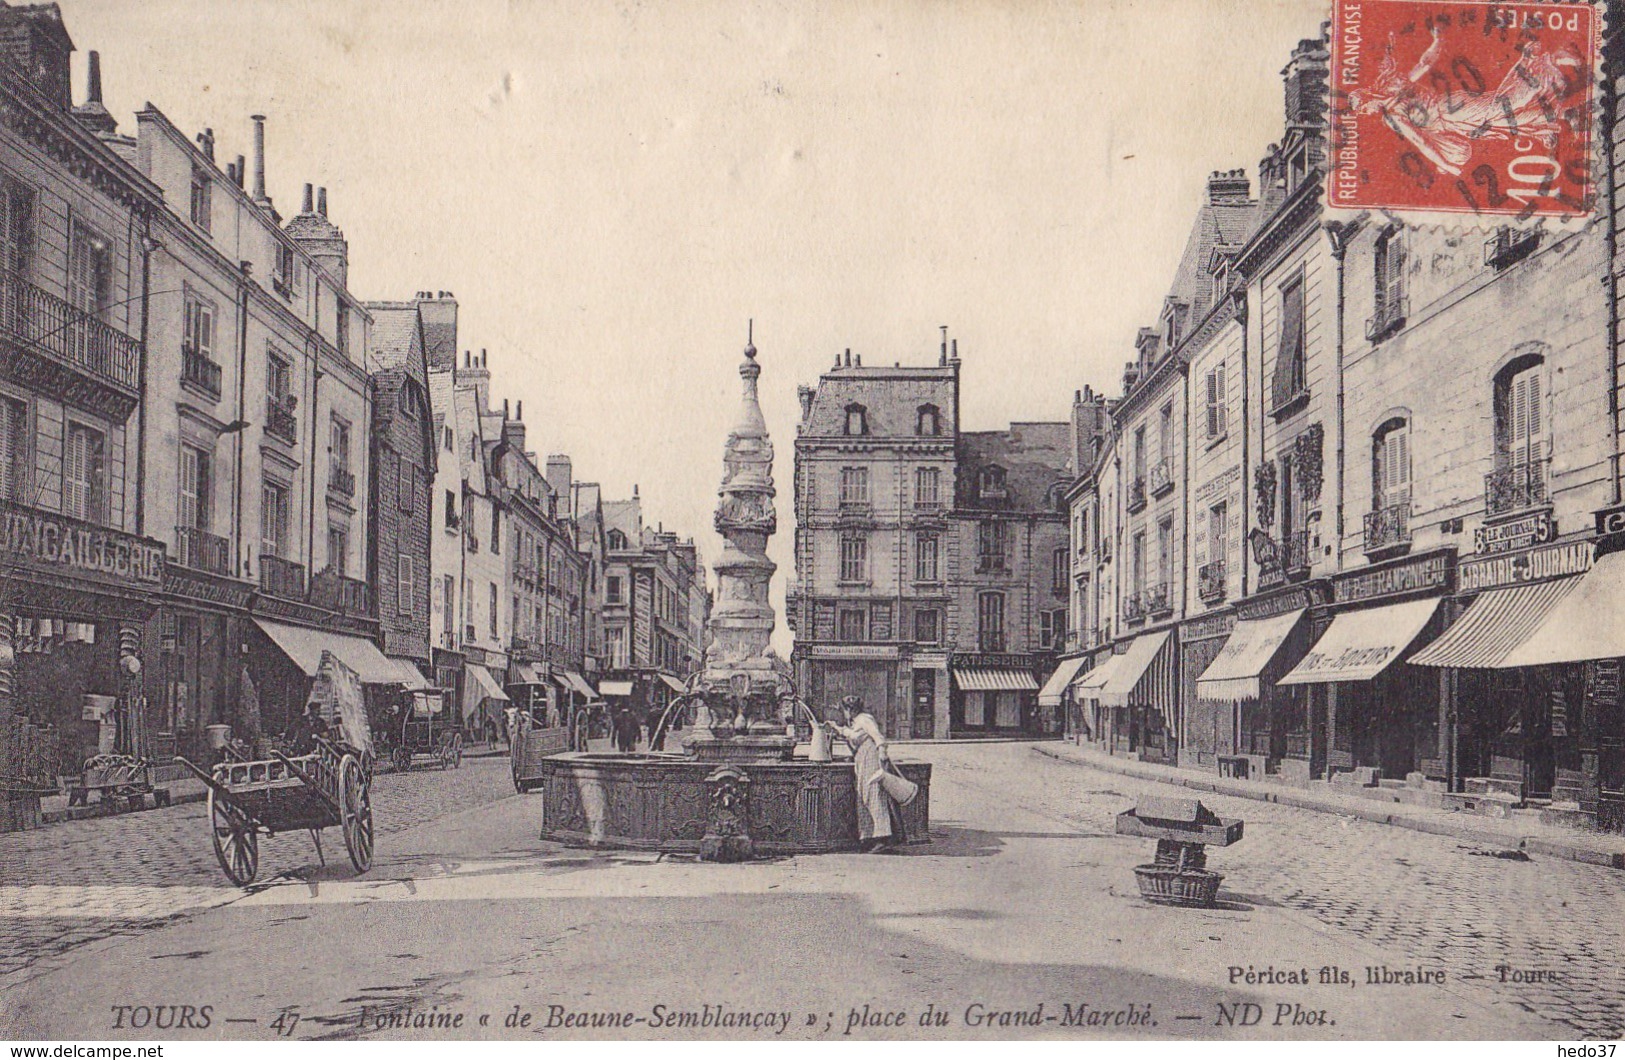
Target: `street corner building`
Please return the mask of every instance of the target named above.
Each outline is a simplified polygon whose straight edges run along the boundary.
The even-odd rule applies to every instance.
[[[796,638],[793,666],[816,711],[828,711],[846,695],[859,695],[890,737],[906,739],[1059,734],[1056,706],[1040,704],[1038,692],[1066,638],[1068,573],[1065,485],[1071,477],[1071,427],[1067,422],[1015,423],[1006,431],[971,432],[960,429],[959,351],[945,331],[936,365],[866,367],[847,350],[813,387],[800,388],[802,416],[795,443],[796,576],[787,608]]]
[[[1327,41],[1309,38],[1294,48],[1283,71],[1286,126],[1259,163],[1256,192],[1244,171],[1214,171],[1157,325],[1141,329],[1116,399],[1080,390],[1073,421],[1095,429],[1068,485],[1071,630],[1043,694],[1061,702],[1070,736],[1103,752],[1230,774],[1501,816],[1525,809],[1562,823],[1625,830],[1625,717],[1621,716],[1619,662],[1625,643],[1609,616],[1624,607],[1619,418],[1617,188],[1588,224],[1443,231],[1378,212],[1331,218],[1324,209]]]
[[[632,620],[607,628],[611,524],[596,484],[574,482],[570,457],[529,451],[522,407],[494,406],[486,351],[458,353],[458,304],[451,292],[422,290],[409,300],[364,302],[351,292],[348,239],[329,215],[328,188],[303,184],[299,211],[286,218],[269,191],[266,115],[249,116],[247,152],[228,159],[210,128],[188,136],[150,102],[123,131],[105,105],[99,53],[88,53],[85,100],[75,106],[69,85],[73,43],[56,5],[0,5],[0,694],[0,831],[38,825],[42,796],[153,792],[180,775],[175,756],[212,763],[234,744],[262,754],[286,748],[326,650],[359,674],[383,752],[401,751],[409,719],[438,715],[435,732],[497,737],[520,710],[563,749],[575,714],[619,688],[608,676],[617,634],[634,646],[639,671],[668,699],[699,664],[708,602],[704,566],[692,540],[637,526],[622,561],[660,576],[636,585]]]

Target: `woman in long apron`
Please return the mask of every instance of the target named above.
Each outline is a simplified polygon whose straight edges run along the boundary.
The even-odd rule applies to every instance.
[[[887,742],[875,718],[865,710],[860,697],[852,695],[842,698],[840,709],[846,724],[829,726],[852,748],[857,792],[860,849],[866,852],[878,851],[906,841],[904,823],[900,807],[883,785],[882,778],[890,765]]]

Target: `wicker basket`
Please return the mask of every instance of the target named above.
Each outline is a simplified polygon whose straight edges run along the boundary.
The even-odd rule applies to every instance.
[[[1159,863],[1135,866],[1135,873],[1140,892],[1146,900],[1158,903],[1188,907],[1210,907],[1214,905],[1223,876],[1218,873],[1200,869],[1187,868],[1182,870]]]

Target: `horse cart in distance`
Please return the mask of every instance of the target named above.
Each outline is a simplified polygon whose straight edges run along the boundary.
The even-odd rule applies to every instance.
[[[442,769],[459,768],[463,753],[464,741],[459,725],[447,712],[445,691],[441,689],[432,688],[413,691],[410,709],[399,709],[391,715],[390,744],[384,751],[396,772],[406,772],[420,762],[437,765]]]
[[[258,836],[301,830],[310,831],[319,859],[325,864],[320,835],[322,828],[340,826],[348,855],[357,872],[367,872],[373,860],[374,828],[370,797],[374,755],[358,675],[325,651],[307,708],[329,732],[311,734],[315,750],[295,757],[274,750],[267,760],[244,760],[232,755],[206,771],[184,758],[175,759],[205,783],[213,849],[224,873],[237,886],[248,886],[258,875]]]

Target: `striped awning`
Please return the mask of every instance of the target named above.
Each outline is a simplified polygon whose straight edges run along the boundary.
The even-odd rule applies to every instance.
[[[465,665],[465,673],[471,680],[473,685],[472,694],[465,696],[463,712],[465,719],[477,711],[485,700],[507,703],[511,701],[500,685],[485,667],[470,663]]]
[[[1528,584],[1486,591],[1471,603],[1463,615],[1438,639],[1411,658],[1413,665],[1459,668],[1496,668],[1537,630],[1550,612],[1579,585],[1581,575],[1535,584]]]
[[[1083,655],[1074,658],[1062,660],[1040,691],[1038,701],[1041,706],[1059,706],[1063,694],[1087,660]]]
[[[562,687],[569,691],[577,693],[589,700],[597,699],[597,695],[579,673],[570,670],[566,670],[559,674],[555,674],[555,678]]]
[[[1528,639],[1510,652],[1499,665],[1504,668],[1576,662],[1625,656],[1625,553],[1612,553],[1597,559],[1590,571],[1578,577],[1576,586],[1548,612]]]
[[[1040,686],[1029,672],[1017,669],[1004,668],[966,667],[953,669],[954,679],[961,691],[991,692],[1008,691],[1036,691]]]
[[[1276,683],[1283,685],[1369,681],[1399,660],[1437,611],[1437,598],[1412,601],[1339,614],[1297,666]]]
[[[304,674],[315,677],[320,667],[322,651],[328,651],[357,674],[363,684],[394,685],[412,682],[414,687],[427,687],[427,682],[409,664],[387,658],[372,641],[356,636],[296,626],[255,617],[253,622]]]
[[[1238,621],[1222,649],[1196,683],[1197,696],[1202,699],[1235,702],[1260,698],[1265,670],[1277,656],[1305,612],[1299,609],[1267,618]]]
[[[1125,652],[1118,656],[1113,671],[1100,691],[1099,698],[1103,705],[1120,707],[1135,706],[1153,706],[1160,710],[1172,727],[1177,692],[1174,686],[1174,653],[1169,647],[1170,631],[1163,630],[1138,636]]]
[[[1073,687],[1087,698],[1097,697],[1100,690],[1107,683],[1123,655],[1112,654],[1104,661],[1074,681]]]
[[[532,663],[515,663],[510,672],[515,679],[513,684],[546,684],[546,679],[536,664]]]
[[[674,676],[661,672],[658,675],[659,679],[671,690],[680,694],[686,692],[686,686]]]

